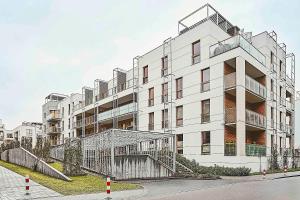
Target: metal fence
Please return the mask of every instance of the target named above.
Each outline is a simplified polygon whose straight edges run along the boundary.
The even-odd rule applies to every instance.
[[[100,174],[114,176],[116,173],[116,160],[123,156],[146,156],[155,161],[161,166],[175,173],[175,150],[176,146],[175,135],[171,134],[150,132],[146,131],[121,130],[119,129],[110,129],[110,130],[86,137],[81,139],[82,151],[83,156],[82,167]],[[64,157],[64,145],[52,147],[50,153],[51,157],[62,161]]]

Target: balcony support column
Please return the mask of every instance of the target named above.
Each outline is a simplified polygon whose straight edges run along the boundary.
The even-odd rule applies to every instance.
[[[245,112],[246,105],[245,104],[246,97],[245,93],[245,60],[241,57],[237,57],[236,60],[236,112],[236,130],[237,150],[237,156],[245,156],[245,145],[246,139]]]

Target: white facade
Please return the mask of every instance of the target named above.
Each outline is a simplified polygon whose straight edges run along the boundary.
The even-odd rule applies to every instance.
[[[267,168],[267,161],[271,154],[272,147],[277,149],[282,156],[284,150],[289,150],[294,147],[295,119],[295,92],[294,55],[286,53],[286,44],[278,44],[276,32],[263,32],[257,35],[241,32],[238,27],[234,26],[210,6],[206,5],[201,9],[210,14],[201,20],[188,25],[183,24],[185,19],[179,21],[179,25],[184,27],[175,38],[168,39],[160,46],[143,55],[133,59],[133,66],[131,70],[125,71],[118,68],[113,70],[113,79],[109,81],[96,80],[93,88],[84,87],[77,103],[66,101],[67,97],[62,98],[56,106],[60,111],[69,104],[73,105],[74,109],[70,116],[63,119],[65,128],[67,121],[71,118],[71,127],[58,133],[70,137],[83,137],[112,128],[133,129],[160,132],[170,132],[177,135],[177,151],[190,159],[194,159],[202,165],[210,165],[243,166],[250,167],[255,171]]]

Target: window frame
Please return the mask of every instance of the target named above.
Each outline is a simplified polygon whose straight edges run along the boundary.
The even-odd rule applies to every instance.
[[[179,105],[181,106],[176,106],[176,127],[182,127],[183,125],[183,105]],[[181,117],[177,116],[179,115],[179,109],[181,109],[181,114],[182,116]]]
[[[201,56],[201,52],[200,39],[192,43],[192,65],[199,63],[200,63]],[[198,44],[199,46],[199,54],[195,54],[195,51],[194,46]],[[198,61],[196,61],[196,58],[199,57]]]
[[[204,123],[210,123],[210,99],[204,99],[206,100],[202,100],[201,103],[201,121],[202,125]],[[206,113],[204,113],[205,108],[204,106],[208,104],[209,105],[208,108],[208,112]]]
[[[180,99],[183,98],[183,77],[180,77],[176,79],[176,99]],[[179,85],[181,85],[180,88],[179,90]],[[177,84],[179,83],[179,80],[181,84]]]
[[[154,87],[152,87],[148,89],[148,107],[150,107],[154,106],[154,91]],[[153,95],[151,95],[152,93]]]
[[[210,67],[208,67],[201,70],[201,92],[205,92],[210,91]],[[204,75],[207,70],[208,70],[208,79],[207,81],[203,81],[204,77],[205,77]],[[205,87],[203,86],[207,85],[207,89],[205,89]]]
[[[148,83],[149,71],[148,65],[147,65],[143,67],[143,84],[144,84]],[[145,73],[146,72],[148,73]]]

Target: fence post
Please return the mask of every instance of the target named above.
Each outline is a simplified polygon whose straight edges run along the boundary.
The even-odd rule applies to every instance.
[[[114,152],[114,137],[115,129],[112,129],[111,132],[111,176],[114,177],[115,170],[114,155],[115,155]]]

